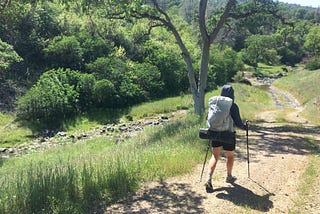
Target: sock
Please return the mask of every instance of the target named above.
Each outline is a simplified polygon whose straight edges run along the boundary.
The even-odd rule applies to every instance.
[[[207,182],[210,182],[211,184],[212,176],[210,175],[208,175],[207,180]]]

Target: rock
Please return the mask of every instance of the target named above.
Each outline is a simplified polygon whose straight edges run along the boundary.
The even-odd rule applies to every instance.
[[[128,115],[125,116],[128,121],[133,121],[133,116],[128,114]]]
[[[8,150],[8,148],[0,148],[0,152],[7,152]]]
[[[247,85],[252,86],[252,83],[247,79],[243,79],[238,82],[243,83]]]
[[[168,120],[169,119],[168,116],[161,116],[161,119],[164,120]]]
[[[59,132],[58,131],[57,136],[65,137],[67,135],[66,132]]]

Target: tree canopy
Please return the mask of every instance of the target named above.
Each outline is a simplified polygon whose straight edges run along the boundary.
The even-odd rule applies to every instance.
[[[82,93],[83,100],[76,97],[73,110],[77,114],[88,110],[89,106],[97,108],[106,107],[110,108],[127,107],[142,102],[183,93],[191,93],[194,101],[194,111],[200,114],[204,112],[204,97],[206,92],[233,80],[235,75],[244,69],[244,64],[255,67],[258,63],[295,65],[308,55],[318,55],[316,35],[320,19],[319,10],[306,7],[295,7],[270,0],[241,1],[233,0],[224,1],[210,0],[195,1],[191,0],[141,0],[119,1],[110,0],[70,1],[59,0],[45,1],[5,0],[0,5],[0,47],[1,72],[5,81],[14,82],[34,91],[41,90],[42,85],[37,83],[49,72],[58,77],[62,72],[79,74],[78,80],[64,83],[70,85],[75,97]],[[30,106],[17,102],[22,106],[30,109]],[[21,99],[26,103],[31,103],[25,98]],[[39,96],[38,102],[45,102]]]

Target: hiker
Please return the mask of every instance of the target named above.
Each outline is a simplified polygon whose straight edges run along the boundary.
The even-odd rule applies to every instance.
[[[237,179],[232,174],[232,172],[234,161],[235,139],[234,142],[226,143],[210,140],[210,142],[212,149],[212,156],[209,162],[207,178],[205,185],[207,191],[213,191],[212,182],[212,175],[215,169],[217,163],[220,157],[221,147],[225,152],[226,157],[227,173],[226,182],[232,183]],[[234,129],[233,125],[235,124],[238,128],[245,130],[249,124],[249,120],[243,123],[240,116],[239,109],[238,105],[234,101],[234,91],[231,85],[225,85],[222,87],[221,96],[222,96],[231,98],[233,102],[230,109],[230,115],[232,119],[231,123],[229,123],[230,125],[227,130],[234,133]]]

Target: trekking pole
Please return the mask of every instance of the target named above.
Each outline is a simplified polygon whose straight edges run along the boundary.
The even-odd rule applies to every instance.
[[[246,136],[247,150],[247,156],[248,170],[248,178],[250,178],[250,174],[249,161],[249,150],[248,135],[248,123],[246,123]]]
[[[210,140],[208,140],[208,144],[206,153],[203,165],[202,172],[201,171],[200,181],[199,182],[203,181],[202,180],[202,178],[203,174],[206,161],[208,153],[210,146]]]

